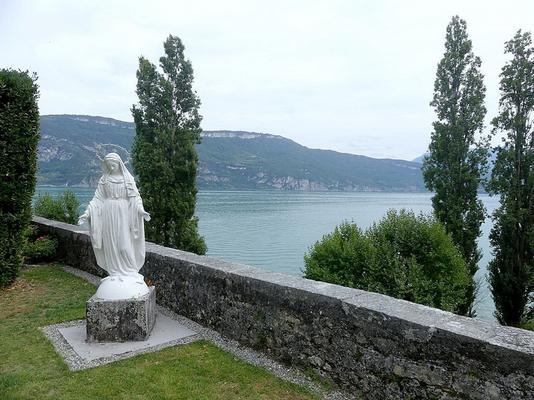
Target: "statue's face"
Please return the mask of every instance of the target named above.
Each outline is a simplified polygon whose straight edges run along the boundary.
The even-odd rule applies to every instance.
[[[117,171],[119,166],[118,162],[117,162],[113,160],[107,160],[106,162],[110,172],[115,172]]]

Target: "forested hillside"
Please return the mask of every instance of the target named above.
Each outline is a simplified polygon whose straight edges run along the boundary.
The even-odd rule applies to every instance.
[[[310,149],[283,137],[274,135],[234,131],[204,131],[202,142],[198,147],[200,162],[198,182],[201,189],[270,189],[308,190],[377,191],[420,191],[424,190],[419,164],[402,160],[380,159],[325,150]],[[38,183],[44,185],[94,186],[100,174],[100,163],[98,158],[111,151],[117,152],[127,161],[135,132],[133,124],[108,118],[76,115],[47,115],[41,117],[41,139],[39,147],[39,168]]]

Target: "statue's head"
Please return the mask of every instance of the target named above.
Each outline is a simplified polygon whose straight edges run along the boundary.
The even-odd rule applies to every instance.
[[[104,172],[111,173],[121,169],[122,161],[120,157],[117,153],[110,153],[104,158],[103,162],[103,166]]]
[[[121,158],[117,153],[109,153],[103,158],[102,163],[103,175],[100,182],[105,182],[106,178],[110,175],[115,175],[116,172],[120,173],[123,177],[128,191],[128,196],[140,196],[134,178],[128,170]]]

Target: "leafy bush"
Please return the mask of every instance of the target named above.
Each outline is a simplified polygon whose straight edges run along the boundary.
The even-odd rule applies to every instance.
[[[35,201],[34,210],[35,215],[42,216],[42,217],[72,224],[76,224],[78,220],[80,203],[75,194],[71,190],[67,190],[55,199],[48,193],[40,194]]]
[[[520,327],[523,329],[534,331],[534,319],[529,319],[531,320],[526,320],[526,321],[521,323]]]
[[[56,239],[47,235],[41,236],[37,235],[35,227],[31,226],[25,231],[25,240],[23,248],[23,255],[25,262],[34,263],[54,259],[56,254],[58,243]]]
[[[459,250],[453,243],[450,235],[446,233],[445,228],[432,217],[421,215],[417,216],[412,212],[390,210],[387,216],[364,232],[356,224],[343,223],[331,233],[326,235],[311,248],[309,254],[305,254],[305,276],[308,278],[380,293],[406,300],[454,312],[463,304],[470,281],[470,277],[467,266]]]
[[[37,147],[39,139],[39,113],[37,104],[38,92],[35,75],[31,76],[27,73],[8,69],[0,69],[0,175],[1,179],[0,190],[0,287],[9,284],[15,280],[22,264],[22,249],[24,241],[23,234],[31,219],[31,200],[35,188],[37,160]]]

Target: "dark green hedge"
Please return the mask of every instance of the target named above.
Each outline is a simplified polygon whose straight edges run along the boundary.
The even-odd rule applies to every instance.
[[[31,75],[26,72],[16,71],[9,69],[0,69],[0,225],[0,287],[9,284],[16,278],[22,262],[23,233],[31,218],[31,200],[35,188],[37,159],[37,149],[39,138],[39,114],[37,102],[39,93],[36,83],[37,78],[35,74]]]

